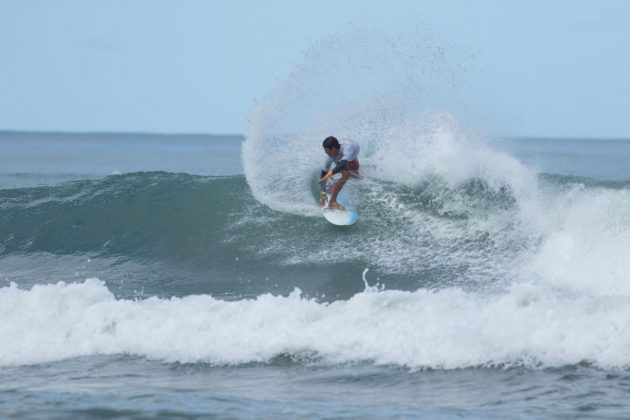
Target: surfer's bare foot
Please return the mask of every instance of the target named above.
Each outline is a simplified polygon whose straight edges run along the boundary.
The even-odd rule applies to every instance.
[[[328,207],[333,210],[345,210],[344,208],[335,201],[330,200]]]
[[[320,200],[320,207],[324,207],[326,206],[327,198],[328,197],[322,197]]]

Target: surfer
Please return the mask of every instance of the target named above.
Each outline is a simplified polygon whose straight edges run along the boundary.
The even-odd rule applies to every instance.
[[[334,175],[341,172],[341,178],[334,183],[332,187],[332,191],[328,207],[334,210],[341,210],[344,208],[337,203],[336,199],[340,191],[350,176],[358,177],[359,165],[358,156],[360,149],[359,144],[353,141],[348,140],[341,145],[336,137],[330,136],[323,141],[324,151],[328,157],[320,174],[321,195],[320,206],[325,207],[327,198],[326,191],[326,181]],[[335,163],[335,167],[331,170],[332,163]]]

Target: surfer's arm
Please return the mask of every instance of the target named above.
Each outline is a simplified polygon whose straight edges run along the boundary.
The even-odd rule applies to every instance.
[[[337,163],[334,169],[327,172],[324,170],[321,171],[320,179],[319,182],[322,186],[322,191],[324,191],[325,187],[325,182],[327,179],[340,172],[347,166],[348,162],[347,160],[342,160],[338,163]]]
[[[323,170],[322,170],[320,174],[320,188],[323,196],[326,192],[326,183],[321,181],[327,173],[327,171]]]
[[[327,158],[322,169],[320,176],[320,180],[318,181],[321,185],[322,191],[323,193],[325,190],[325,181],[333,174],[330,170],[331,165],[332,167],[333,159],[329,157],[330,158]]]
[[[348,163],[348,161],[344,159],[342,159],[335,167],[332,171],[332,173],[333,175],[338,173],[342,171]]]

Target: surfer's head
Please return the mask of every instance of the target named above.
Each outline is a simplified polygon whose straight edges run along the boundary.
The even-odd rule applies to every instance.
[[[333,136],[329,136],[324,140],[322,144],[326,154],[329,156],[335,156],[339,153],[340,145],[338,139]]]

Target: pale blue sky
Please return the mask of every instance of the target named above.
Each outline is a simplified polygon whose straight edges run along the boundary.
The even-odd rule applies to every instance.
[[[94,1],[82,0],[0,0],[0,129],[74,131],[127,131],[205,133],[242,133],[246,131],[248,114],[255,100],[276,87],[301,62],[306,51],[316,43],[350,27],[393,27],[399,22],[417,22],[474,59],[476,77],[468,81],[467,93],[474,101],[477,90],[480,109],[490,110],[490,127],[501,135],[528,136],[630,137],[630,2],[622,0],[580,1],[529,1],[515,2],[483,0],[387,1],[325,1],[123,0]]]

